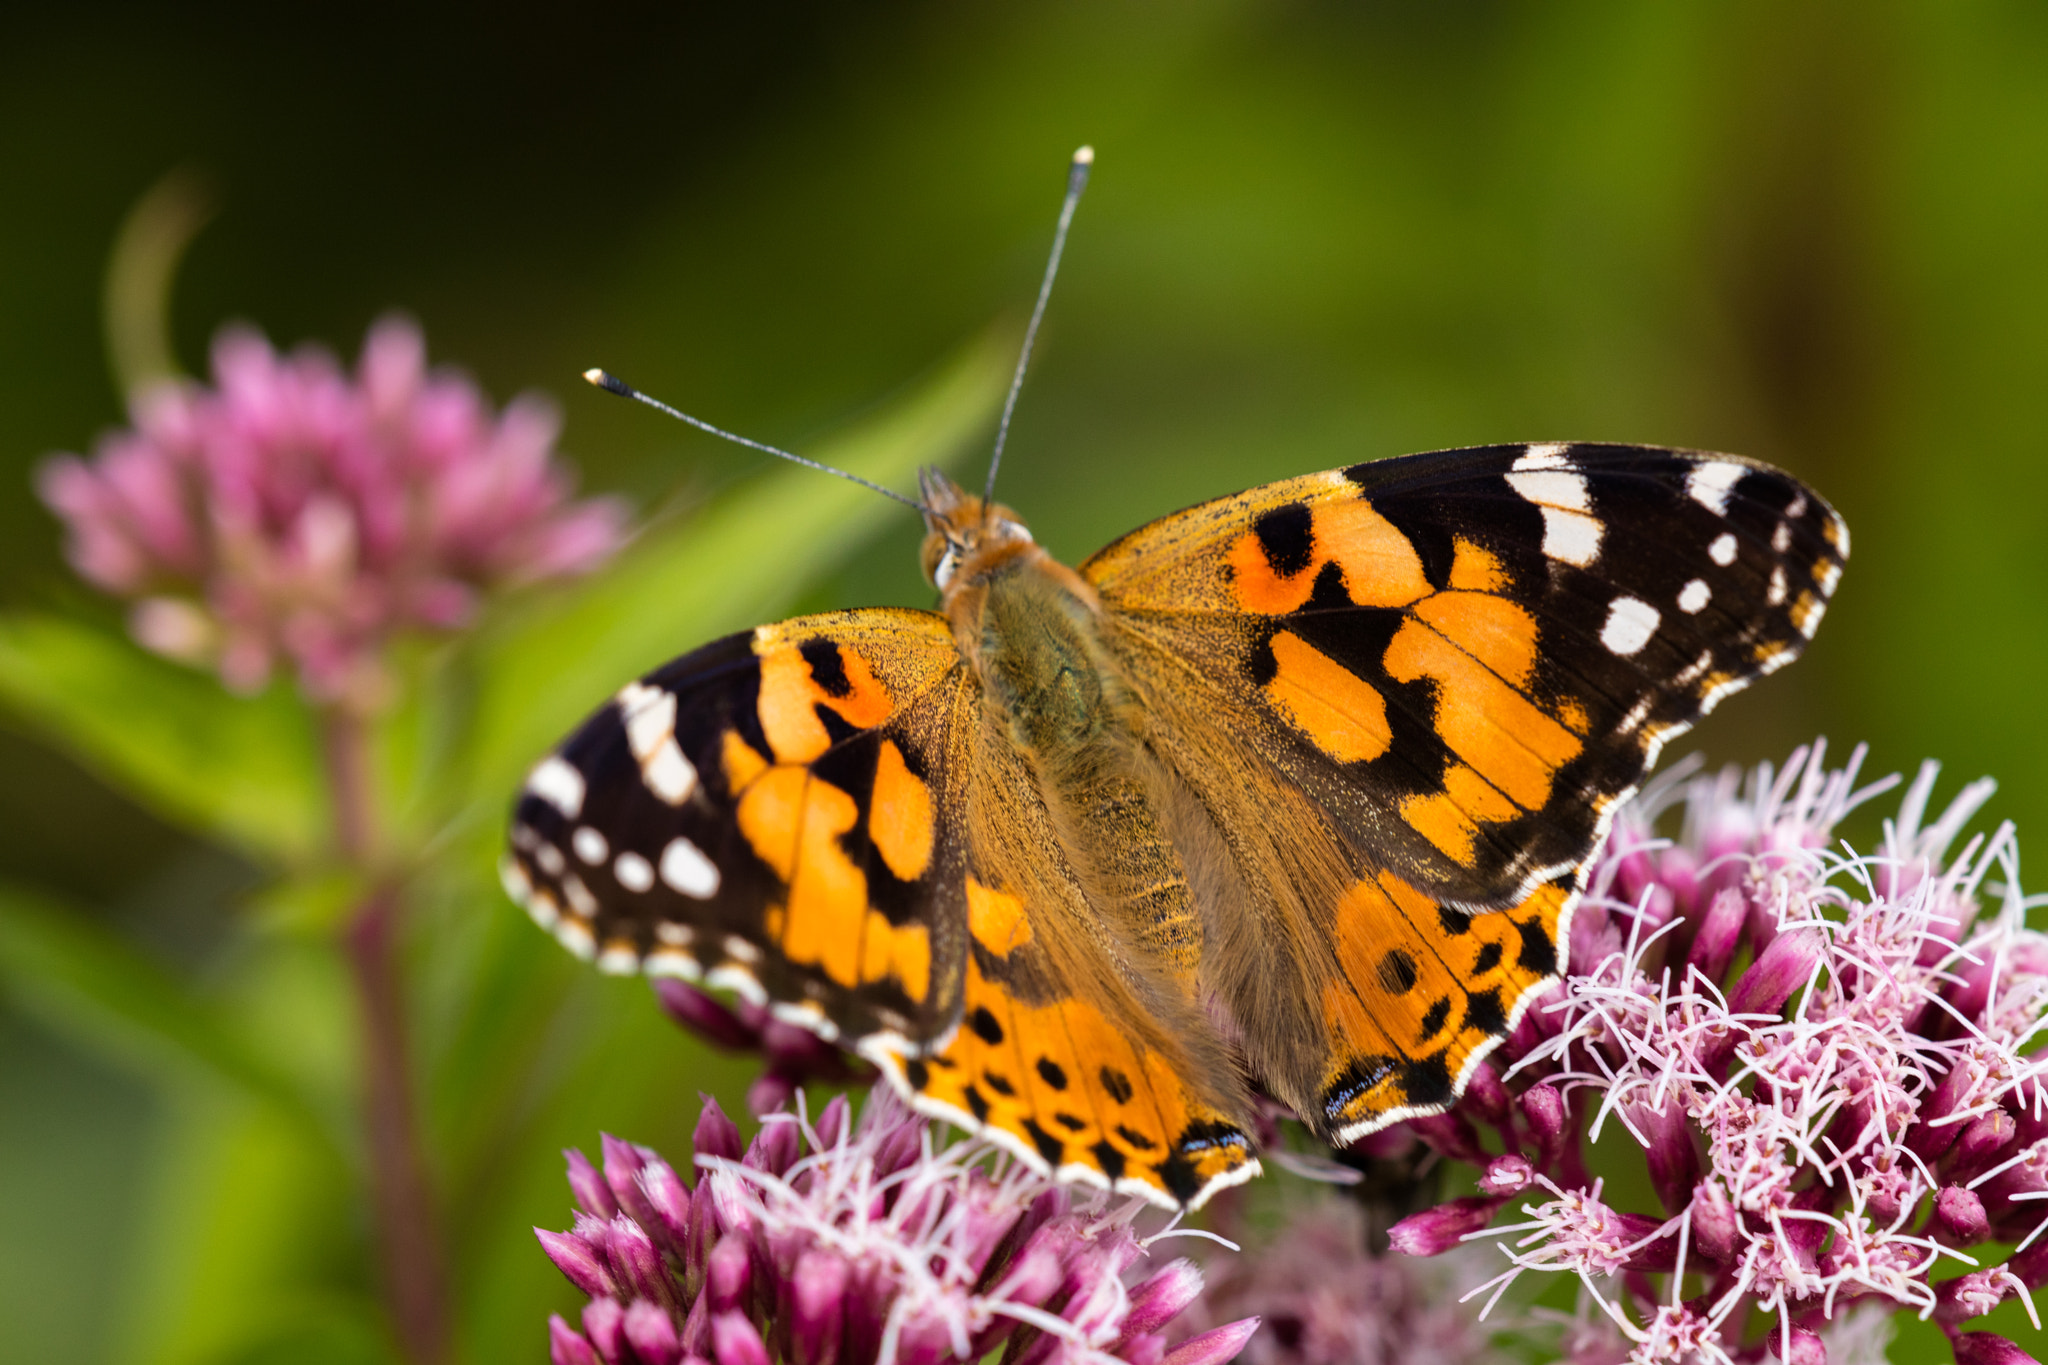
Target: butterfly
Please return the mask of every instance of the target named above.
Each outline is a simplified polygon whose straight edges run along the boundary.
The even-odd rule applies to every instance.
[[[871,1060],[914,1108],[985,1136],[1038,1169],[1184,1208],[1259,1171],[1249,1119],[1256,1084],[1332,1145],[1447,1106],[1536,995],[1565,969],[1570,917],[1607,826],[1666,744],[1737,689],[1793,660],[1816,631],[1850,548],[1842,518],[1793,476],[1742,458],[1637,445],[1500,445],[1387,459],[1267,485],[1154,520],[1071,569],[1051,558],[1012,510],[926,471],[922,560],[940,610],[859,609],[803,617],[714,641],[630,683],[532,770],[513,812],[505,884],[536,920],[605,971],[669,974],[733,991]]]

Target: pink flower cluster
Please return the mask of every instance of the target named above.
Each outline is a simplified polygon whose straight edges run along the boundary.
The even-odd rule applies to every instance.
[[[977,1142],[934,1149],[931,1126],[878,1090],[855,1125],[845,1096],[832,1100],[812,1126],[799,1115],[772,1114],[743,1153],[738,1129],[708,1100],[695,1135],[696,1186],[689,1187],[653,1152],[605,1137],[601,1172],[577,1152],[569,1153],[569,1178],[579,1209],[572,1232],[535,1230],[550,1258],[589,1300],[578,1328],[555,1316],[549,1325],[553,1365],[973,1365],[1000,1348],[1008,1365],[1225,1365],[1257,1328],[1257,1318],[1231,1322],[1168,1347],[1166,1328],[1201,1292],[1202,1276],[1192,1261],[1175,1260],[1134,1284],[1127,1283],[1157,1240],[1136,1233],[1137,1203],[1085,1202]]]
[[[1479,1234],[1506,1203],[1520,1198],[1525,1220],[1493,1231],[1510,1263],[1492,1294],[1528,1270],[1576,1273],[1605,1329],[1576,1333],[1573,1359],[1722,1362],[1774,1358],[1817,1365],[1852,1304],[1908,1309],[1941,1323],[1963,1365],[2031,1359],[2007,1338],[1961,1328],[2001,1302],[2048,1282],[2048,1243],[2034,1245],[2048,1219],[2048,1063],[2039,1048],[2048,993],[2048,938],[2026,928],[2011,826],[1952,848],[1992,790],[1980,781],[1930,819],[1933,764],[1909,786],[1874,855],[1831,846],[1836,823],[1891,782],[1855,787],[1860,749],[1844,770],[1827,771],[1818,745],[1775,772],[1666,781],[1622,815],[1571,929],[1571,976],[1526,1014],[1500,1057],[1504,1071],[1485,1067],[1458,1111],[1414,1126],[1438,1150],[1482,1166],[1479,1194],[1406,1219],[1392,1231],[1398,1250],[1431,1255]],[[1615,1122],[1642,1148],[1660,1207],[1633,1212],[1609,1206],[1576,1138],[1596,1139]],[[1682,831],[1667,841],[1652,832],[1670,807],[1682,807]]]
[[[552,454],[559,418],[544,399],[521,396],[499,414],[466,378],[427,370],[421,333],[408,321],[387,318],[371,329],[353,377],[316,349],[282,357],[252,330],[228,329],[213,346],[214,387],[172,383],[134,396],[132,429],[105,437],[92,461],[62,455],[43,466],[39,491],[68,526],[70,558],[82,575],[109,592],[136,599],[130,626],[143,644],[174,657],[210,664],[237,690],[260,689],[281,660],[293,665],[309,695],[321,702],[373,703],[383,684],[379,657],[390,635],[403,629],[445,630],[467,622],[484,590],[584,571],[603,561],[621,541],[624,509],[613,500],[569,501],[568,475]]]

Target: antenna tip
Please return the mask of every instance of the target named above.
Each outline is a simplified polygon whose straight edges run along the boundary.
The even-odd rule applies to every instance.
[[[1083,145],[1074,152],[1072,159],[1072,164],[1078,167],[1091,167],[1096,156],[1092,145]]]
[[[601,368],[594,367],[583,372],[583,378],[589,383],[608,392],[622,396],[630,396],[632,391],[627,385]]]

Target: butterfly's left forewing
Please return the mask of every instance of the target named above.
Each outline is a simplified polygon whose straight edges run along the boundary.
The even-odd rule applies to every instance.
[[[873,1037],[916,1047],[947,1031],[958,1017],[965,943],[960,830],[944,816],[966,774],[953,745],[958,697],[971,685],[943,618],[926,612],[876,609],[803,618],[720,639],[628,685],[532,771],[514,814],[506,877],[511,894],[569,947],[609,970],[676,975],[732,989],[848,1046]]]

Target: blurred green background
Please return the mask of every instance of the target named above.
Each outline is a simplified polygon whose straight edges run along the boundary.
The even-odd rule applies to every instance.
[[[1775,757],[1814,733],[1871,743],[1879,772],[1939,756],[1956,780],[1990,772],[2025,842],[2048,814],[2048,728],[2038,715],[2048,604],[2048,7],[2036,3],[1198,4],[514,6],[7,6],[0,26],[0,607],[118,621],[61,566],[56,525],[28,491],[34,463],[122,420],[99,320],[102,277],[122,217],[169,170],[201,176],[217,209],[178,275],[172,308],[180,360],[199,371],[213,329],[233,317],[352,356],[370,319],[398,306],[501,400],[529,386],[558,394],[587,488],[627,491],[644,511],[779,487],[755,459],[584,388],[575,374],[599,363],[715,422],[809,452],[928,399],[986,441],[985,341],[1014,333],[1034,289],[1070,149],[1087,140],[1100,155],[1005,465],[1004,494],[1070,562],[1152,515],[1263,480],[1409,450],[1520,439],[1610,439],[1729,449],[1779,462],[1820,486],[1854,527],[1855,559],[1808,659],[1714,717],[1695,740],[1716,761]],[[263,861],[182,831],[16,715],[0,711],[0,877],[135,972],[134,999],[167,984],[264,1031],[304,1115],[154,1039],[113,1002],[21,966],[0,980],[0,1358],[56,1364],[383,1359],[343,1123],[319,1105],[348,1094],[349,1019],[333,954],[266,899]],[[579,970],[484,886],[487,827],[412,941],[425,1105],[450,1218],[463,1358],[541,1360],[543,1313],[573,1300],[524,1229],[566,1219],[557,1148],[608,1129],[679,1150],[703,1084],[735,1098],[745,1073],[712,1066],[655,1016],[644,989]],[[861,543],[796,582],[747,580],[735,611],[930,600],[916,571],[914,519],[872,498],[855,513]],[[654,602],[642,634],[677,653],[726,622],[713,607],[663,621]],[[771,562],[793,550],[769,515],[743,550]]]

